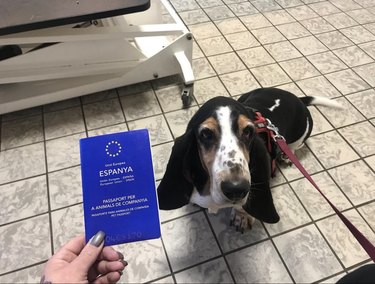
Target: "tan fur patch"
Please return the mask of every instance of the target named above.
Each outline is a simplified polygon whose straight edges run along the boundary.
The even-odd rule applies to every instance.
[[[239,131],[238,135],[239,139],[241,137],[243,133],[243,129],[247,127],[249,124],[253,124],[251,120],[245,116],[241,114],[238,118],[238,123]],[[250,158],[249,148],[244,145],[240,145],[241,150],[243,151],[244,155],[247,160],[248,163]]]

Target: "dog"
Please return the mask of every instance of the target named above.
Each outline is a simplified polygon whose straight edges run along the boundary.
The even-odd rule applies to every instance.
[[[287,144],[293,151],[301,147],[311,133],[313,126],[313,121],[307,106],[314,105],[320,105],[340,108],[339,104],[326,98],[308,96],[299,98],[290,92],[275,88],[259,88],[243,95],[237,100],[227,97],[216,97],[203,104],[190,120],[185,133],[176,139],[167,166],[166,171],[157,189],[160,209],[165,210],[177,209],[189,203],[193,203],[208,209],[211,214],[222,208],[232,207],[231,223],[243,232],[251,226],[255,218],[266,223],[277,223],[280,218],[274,205],[270,188],[271,166],[271,155],[264,139],[257,132],[255,121],[259,112],[276,126],[279,134],[285,138]]]

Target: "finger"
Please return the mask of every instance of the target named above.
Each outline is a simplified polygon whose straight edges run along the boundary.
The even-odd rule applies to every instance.
[[[73,260],[72,263],[75,266],[79,267],[83,270],[84,270],[88,271],[90,267],[94,264],[101,252],[103,248],[104,243],[105,233],[101,231],[99,231],[96,235],[92,237],[88,243],[84,247],[76,259]]]
[[[97,264],[96,269],[99,273],[100,274],[106,274],[110,272],[121,271],[128,265],[127,262],[123,261],[124,260],[114,261],[108,261],[102,260]]]
[[[96,279],[96,280],[92,283],[99,284],[115,283],[120,280],[122,274],[119,273],[121,272],[110,272],[110,273],[103,275]]]
[[[77,257],[84,247],[85,245],[85,239],[83,235],[80,235],[72,239],[66,244],[59,249],[58,252],[55,253],[54,257],[58,259],[61,259],[70,263],[71,262]]]
[[[117,260],[124,259],[124,256],[120,253],[116,251],[111,247],[104,247],[98,259],[101,260],[115,261]]]

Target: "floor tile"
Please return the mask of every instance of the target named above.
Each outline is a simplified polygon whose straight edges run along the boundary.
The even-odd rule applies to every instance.
[[[86,133],[80,133],[74,135],[68,136],[47,141],[46,144],[46,148],[47,162],[48,172],[54,171],[62,169],[73,166],[80,165],[79,148],[79,139],[86,138]]]
[[[276,0],[277,3],[284,8],[286,8],[298,6],[303,4],[304,3],[299,0]]]
[[[181,272],[176,274],[175,275],[177,283],[233,283],[233,280],[231,276],[227,266],[223,258],[219,258],[214,260],[192,268]]]
[[[194,87],[194,95],[197,100],[198,103],[201,104],[214,97],[219,96],[229,96],[229,95],[225,88],[218,78],[217,77],[213,77],[211,78],[200,80],[195,82]]]
[[[171,134],[166,121],[163,115],[156,115],[158,116],[154,116],[133,121],[128,123],[129,129],[129,130],[142,129],[147,128],[149,132],[150,137],[151,145],[155,145],[163,143],[172,141],[173,139],[172,135]]]
[[[197,80],[214,76],[217,74],[209,62],[206,57],[204,57],[202,58],[194,59],[192,63],[193,72],[196,80]]]
[[[318,283],[324,284],[328,284],[335,283],[347,274],[346,272],[341,272],[343,273],[339,273],[339,274],[329,278],[324,281]]]
[[[82,99],[83,104],[95,103],[96,102],[108,100],[117,98],[118,94],[116,89],[113,89],[111,90],[99,92],[89,95],[83,96]]]
[[[203,209],[197,205],[191,203],[187,204],[187,205],[177,209],[171,210],[159,210],[159,215],[161,223],[164,223],[173,219],[174,219],[187,215],[189,215],[196,212],[206,210],[204,209]],[[158,187],[158,182],[157,185]]]
[[[233,13],[227,6],[223,5],[221,6],[217,6],[203,9],[206,13],[210,18],[210,19],[214,21],[219,20],[230,18],[235,16]]]
[[[318,96],[331,98],[340,97],[341,95],[333,85],[323,76],[317,76],[319,77],[315,77],[306,79],[299,81],[296,82],[297,84],[307,96]]]
[[[298,97],[302,97],[305,96],[304,94],[298,86],[293,82],[289,83],[277,86],[277,88],[291,92],[293,94]]]
[[[343,97],[340,97],[340,98],[333,99],[340,104],[344,109],[345,111],[345,115],[343,115],[342,110],[338,109],[334,109],[332,108],[328,111],[322,107],[318,106],[318,107],[323,113],[323,114],[330,122],[336,128],[348,125],[365,120],[365,117],[348,102],[348,100]]]
[[[155,91],[156,95],[157,98],[160,104],[163,111],[166,112],[170,111],[179,110],[183,108],[183,104],[181,98],[181,94],[183,89],[183,85],[176,85],[161,89]],[[196,103],[194,99],[193,98],[191,105],[192,106],[196,105]]]
[[[297,21],[285,10],[277,10],[273,11],[264,13],[264,15],[273,25],[277,25],[289,23]]]
[[[322,166],[319,163],[308,148],[304,146],[296,151],[295,154],[301,163],[306,169],[310,174],[312,174],[323,170]],[[279,165],[279,168],[288,181],[296,180],[297,179],[303,177],[302,173],[294,166],[290,166],[284,163]]]
[[[272,0],[252,0],[251,2],[260,12],[264,12],[276,10],[277,10],[282,8],[278,5],[276,1]]]
[[[215,37],[204,39],[202,39],[197,41],[205,55],[208,56],[220,54],[232,51],[232,49],[224,37],[220,36],[216,37]]]
[[[277,29],[289,40],[307,36],[311,35],[311,33],[299,23],[297,22],[292,22],[294,23],[290,23],[276,26]]]
[[[265,17],[261,14],[253,14],[255,15],[251,15],[239,17],[240,19],[249,30],[253,30],[266,27],[272,26],[272,24],[268,21],[266,17]]]
[[[154,115],[162,113],[156,98],[155,94],[152,90],[148,91],[131,95],[123,96],[120,99],[123,110],[127,121],[129,121]],[[164,90],[164,88],[159,91]]]
[[[346,37],[341,33],[338,31],[333,31],[331,32],[325,33],[317,35],[316,36],[319,40],[327,46],[331,50],[344,47],[353,45],[353,43]]]
[[[375,104],[375,90],[371,89],[366,91],[360,92],[353,94],[347,96],[347,98],[356,108],[360,110],[363,115],[367,118],[371,118],[375,116],[374,109],[373,111],[373,107]]]
[[[242,70],[247,69],[240,59],[234,52],[229,52],[231,53],[227,53],[219,55],[208,57],[208,59],[217,73],[218,75]]]
[[[232,97],[233,96],[243,94],[252,90],[260,87],[259,83],[256,80],[251,73],[247,70],[242,70],[244,71],[241,71],[220,75],[220,78],[224,85],[226,87]]]
[[[329,215],[334,214],[333,210],[327,202],[315,188],[311,184],[307,179],[303,178],[293,182],[290,184],[310,215],[314,220],[320,219]],[[324,195],[341,211],[353,207],[340,189],[326,172],[322,172],[312,176],[313,179],[320,188]]]
[[[309,283],[314,282],[338,272],[342,270],[341,266],[322,236],[314,225],[310,225],[299,229],[277,237],[274,239],[275,244],[291,273],[296,283]]]
[[[255,77],[262,86],[263,87],[268,87],[272,86],[279,85],[290,82],[291,81],[285,72],[281,69],[279,65],[275,64],[271,64],[269,65],[253,68],[251,70]]]
[[[300,57],[303,55],[288,41],[284,41],[282,42],[274,43],[266,45],[264,47],[271,55],[275,60],[280,61],[296,58]]]
[[[311,77],[320,75],[320,73],[314,68],[312,64],[308,62],[305,58],[295,58],[297,59],[293,59],[286,61],[280,62],[280,65],[290,77],[294,80],[298,80],[305,79]]]
[[[375,175],[366,164],[362,161],[357,161],[329,170],[329,173],[340,187],[344,193],[354,205],[358,205],[375,199],[375,194],[374,190],[368,190],[373,187],[373,182]]]
[[[354,26],[356,27],[351,27],[339,30],[352,41],[356,44],[358,44],[368,42],[375,40],[375,35],[374,35],[361,26]]]
[[[150,240],[125,244],[114,246],[115,250],[122,252],[125,256],[125,260],[129,263],[121,279],[121,282],[130,283],[144,283],[170,274],[170,271],[162,243],[160,239],[156,239],[154,240]]]
[[[263,47],[255,47],[253,48],[246,49],[244,50],[238,51],[238,55],[249,68],[251,68],[268,64],[275,62],[272,58]]]
[[[203,9],[197,9],[195,10],[185,11],[178,13],[185,24],[186,25],[191,25],[200,23],[209,22],[210,20],[209,18]]]
[[[311,221],[305,210],[288,184],[284,184],[273,188],[272,189],[273,200],[277,211],[280,217],[280,221],[275,224],[269,224],[265,223],[265,227],[271,236],[278,234],[305,224]]]
[[[221,32],[222,34],[226,35],[234,33],[242,32],[247,30],[246,28],[238,18],[228,18],[230,19],[219,20],[215,22],[215,23],[217,27]]]
[[[375,216],[375,202],[371,202],[371,203],[364,205],[358,208],[358,209],[360,213],[365,219],[369,224],[374,231],[375,227],[375,219],[372,217]]]
[[[334,14],[325,16],[322,17],[326,20],[333,26],[337,29],[340,29],[349,27],[354,26],[359,24],[345,13],[336,13],[338,14]]]
[[[357,9],[359,10],[355,10],[349,11],[347,13],[348,15],[355,20],[360,24],[364,24],[374,22],[374,14],[365,9]]]
[[[359,4],[352,0],[330,0],[332,4],[333,4],[338,8],[343,11],[348,11],[358,9],[362,8],[361,7]]]
[[[154,171],[156,181],[157,180],[162,178],[166,169],[169,158],[173,144],[172,142],[164,144],[163,144],[152,147],[152,156]]]
[[[218,36],[220,35],[220,31],[217,28],[212,22],[207,22],[209,23],[204,23],[192,25],[188,25],[189,29],[194,36],[194,37],[196,40],[209,38],[211,37]]]
[[[321,2],[313,3],[309,5],[308,6],[318,14],[321,16],[323,16],[333,14],[340,12],[340,10],[335,6],[328,1],[323,1]]]
[[[194,214],[183,217],[177,220],[166,223],[162,225],[163,239],[166,251],[173,270],[176,271],[190,266],[217,256],[220,254],[218,246],[211,231],[208,230],[209,226],[203,212],[199,212]]]
[[[335,50],[334,53],[346,64],[350,67],[353,67],[373,62],[373,61],[370,56],[369,56],[357,46],[352,46],[348,47]]]
[[[254,14],[258,13],[258,10],[254,8],[254,6],[249,2],[240,2],[242,3],[238,3],[228,4],[228,6],[236,16],[242,16]]]
[[[45,161],[44,143],[37,143],[35,144],[29,145],[0,152],[0,184],[2,184],[27,178],[43,174],[46,172]]]
[[[50,198],[51,210],[59,209],[59,208],[72,205],[77,203],[82,202],[82,192],[81,175],[81,171],[80,166],[74,167],[58,171],[48,174],[48,181]]]
[[[318,17],[318,16],[311,8],[306,5],[301,5],[303,6],[299,6],[291,8],[287,8],[286,11],[292,15],[295,19],[299,21],[308,19]]]
[[[369,64],[353,68],[354,71],[372,87],[375,87],[375,63],[371,63]]]
[[[73,107],[76,107],[81,105],[81,102],[79,98],[72,98],[74,99],[69,99],[49,104],[43,106],[43,111],[46,112],[56,111],[65,109]]]
[[[43,141],[44,138],[43,133],[43,123],[41,115],[31,116],[31,117],[14,120],[8,121],[3,121],[1,125],[1,150],[4,150]]]
[[[199,58],[203,58],[204,56],[203,52],[202,51],[194,39],[193,42],[193,47],[192,58],[193,60]]]
[[[18,111],[4,114],[3,116],[2,114],[2,120],[3,122],[8,121],[30,117],[35,115],[39,115],[42,114],[42,107],[33,107],[35,108],[31,108]]]
[[[152,82],[154,81],[147,81],[145,82],[137,83],[122,87],[116,89],[118,94],[120,97],[123,96],[130,95],[143,92],[150,91],[152,88]]]
[[[374,170],[375,170],[375,156],[372,156],[365,159],[365,160],[368,165]]]
[[[236,283],[291,283],[292,281],[279,256],[273,245],[270,241],[266,241],[253,246],[252,246],[231,254],[227,255],[228,264],[233,273]]]
[[[343,264],[347,267],[354,265],[369,258],[363,249],[357,241],[337,215],[333,216],[318,222],[317,224],[320,230]],[[364,221],[360,216],[357,211],[351,210],[344,213],[344,214],[370,241],[374,242],[375,238],[375,235]]]
[[[121,106],[118,99],[112,99],[106,101],[89,104],[83,106],[84,113],[87,129],[91,129],[98,128],[111,125],[112,124],[120,123],[125,121]]]
[[[196,0],[196,1],[201,7],[205,8],[218,6],[223,5],[223,2],[220,0]]]
[[[361,157],[364,157],[370,155],[375,154],[375,127],[368,122],[364,122],[345,127],[340,129],[339,131],[347,141],[348,141]]]
[[[169,1],[176,10],[177,11],[179,12],[188,10],[192,10],[196,9],[200,7],[196,1],[185,1],[173,0],[169,0]]]
[[[336,131],[333,131],[325,133],[309,138],[307,141],[308,146],[318,158],[325,168],[329,168],[349,162],[359,158],[358,156]]]
[[[78,235],[83,234],[84,232],[83,208],[83,204],[78,204],[73,206],[58,210],[51,213],[52,228],[53,236],[53,246],[55,252],[71,239]]]
[[[0,208],[0,225],[36,215],[48,212],[47,184],[45,174],[40,176],[0,186],[0,192],[2,204],[7,205]]]
[[[246,31],[244,32],[235,33],[227,35],[226,34],[226,38],[234,50],[239,50],[257,46],[261,45],[260,44],[257,40],[250,32]]]
[[[51,139],[69,135],[85,131],[85,127],[81,107],[75,107],[59,111],[49,112],[44,114],[44,119],[45,139]]]
[[[121,123],[119,124],[113,125],[88,131],[88,137],[96,136],[100,135],[109,134],[120,132],[124,132],[128,131],[128,127],[127,127],[126,123]]]
[[[214,232],[221,247],[224,252],[228,252],[267,238],[267,235],[265,230],[259,221],[255,220],[251,230],[246,231],[242,234],[238,231],[236,231],[235,227],[230,225],[231,208],[225,208],[220,210],[217,214],[208,214],[210,222],[212,225]]]
[[[374,34],[375,34],[375,23],[369,23],[371,24],[367,24],[363,25],[365,28]]]
[[[165,116],[168,124],[172,132],[173,137],[176,138],[184,134],[186,130],[187,125],[190,120],[197,111],[198,107],[194,106],[186,109],[179,110],[167,113]]]
[[[320,17],[318,18],[316,18],[304,20],[300,22],[303,26],[313,34],[317,34],[327,32],[334,30],[334,27],[331,25],[324,19]]]
[[[2,253],[2,260],[0,264],[0,274],[4,273],[38,263],[39,262],[46,260],[50,257],[51,253],[49,221],[48,213],[40,216],[29,219],[8,225],[0,227],[0,250]]]
[[[375,41],[372,41],[372,42],[360,44],[359,47],[363,50],[370,56],[374,59],[375,59]]]
[[[275,42],[279,42],[287,39],[274,27],[264,27],[266,28],[262,28],[252,31],[252,33],[258,40],[261,44],[267,44]]]
[[[308,36],[310,37],[306,37],[292,40],[292,44],[305,56],[323,52],[327,51],[327,48],[318,40],[314,37],[312,36]]]
[[[329,73],[345,69],[348,67],[332,52],[330,51],[327,52],[321,53],[307,56],[307,59],[323,74]]]
[[[0,277],[0,283],[39,283],[42,275],[45,264],[44,263],[39,265],[34,266],[8,274],[1,276]]]
[[[369,85],[351,70],[347,69],[348,70],[339,71],[326,75],[326,77],[342,94],[346,95],[350,93],[361,91],[369,88]],[[361,69],[358,70],[361,71]]]

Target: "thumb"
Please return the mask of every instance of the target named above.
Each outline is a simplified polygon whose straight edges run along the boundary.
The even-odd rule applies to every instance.
[[[103,231],[99,231],[98,233],[93,236],[82,250],[78,257],[74,259],[74,261],[70,264],[76,265],[84,270],[88,272],[90,268],[95,262],[100,254],[103,248],[104,244],[105,233]]]

